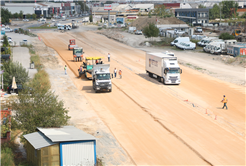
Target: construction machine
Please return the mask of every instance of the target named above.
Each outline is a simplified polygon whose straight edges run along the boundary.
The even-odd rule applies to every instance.
[[[75,29],[79,27],[77,23],[76,24],[76,20],[72,20],[72,29]]]
[[[86,57],[85,60],[82,65],[84,70],[83,73],[84,73],[86,78],[88,79],[92,79],[92,75],[93,65],[96,64],[103,64],[102,59],[102,57]],[[78,74],[81,75],[81,73]]]
[[[69,43],[68,48],[70,50],[74,48],[74,47],[78,47],[77,46],[75,43],[75,39],[70,39],[69,41],[70,45]]]
[[[83,52],[84,54],[83,49],[82,47],[74,47],[73,50],[73,57],[74,61],[78,62],[76,61],[82,61],[83,57]]]
[[[245,24],[243,28],[241,28],[241,32],[236,36],[235,35],[235,39],[239,42],[246,42],[246,18],[245,20]]]

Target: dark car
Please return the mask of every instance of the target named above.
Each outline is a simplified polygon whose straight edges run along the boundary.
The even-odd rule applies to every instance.
[[[17,93],[23,89],[23,88],[22,84],[17,84],[17,89],[12,89],[12,85],[9,85],[7,88],[7,90],[9,94],[14,93],[12,92],[19,94]]]

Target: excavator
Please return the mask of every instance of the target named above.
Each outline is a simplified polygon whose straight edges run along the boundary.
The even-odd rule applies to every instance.
[[[245,18],[245,23],[244,28],[241,28],[241,32],[236,36],[235,35],[235,39],[239,42],[246,42],[246,20]]]

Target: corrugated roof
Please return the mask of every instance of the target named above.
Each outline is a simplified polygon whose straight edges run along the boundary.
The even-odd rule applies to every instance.
[[[97,139],[93,136],[88,134],[81,130],[80,130],[73,126],[63,126],[65,127],[57,128],[38,128],[37,126],[37,129],[41,132],[47,137],[54,143],[55,142],[59,142],[76,141],[95,140]]]
[[[40,132],[35,132],[33,133],[24,135],[24,137],[35,149],[39,149],[45,147],[56,144],[56,143],[51,142],[51,140],[50,140]]]

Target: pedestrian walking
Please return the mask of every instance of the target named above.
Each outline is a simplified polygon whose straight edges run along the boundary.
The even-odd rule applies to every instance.
[[[65,75],[67,75],[67,68],[66,64],[64,68],[65,72]]]
[[[110,62],[110,53],[108,53],[108,62]]]
[[[227,104],[228,100],[224,94],[223,97],[223,98],[221,102],[225,103],[224,104],[222,108],[223,110],[225,106],[227,110],[228,109]]]
[[[117,69],[115,67],[114,71],[115,79],[117,75]]]
[[[120,68],[119,72],[120,80],[122,77],[122,70]]]

